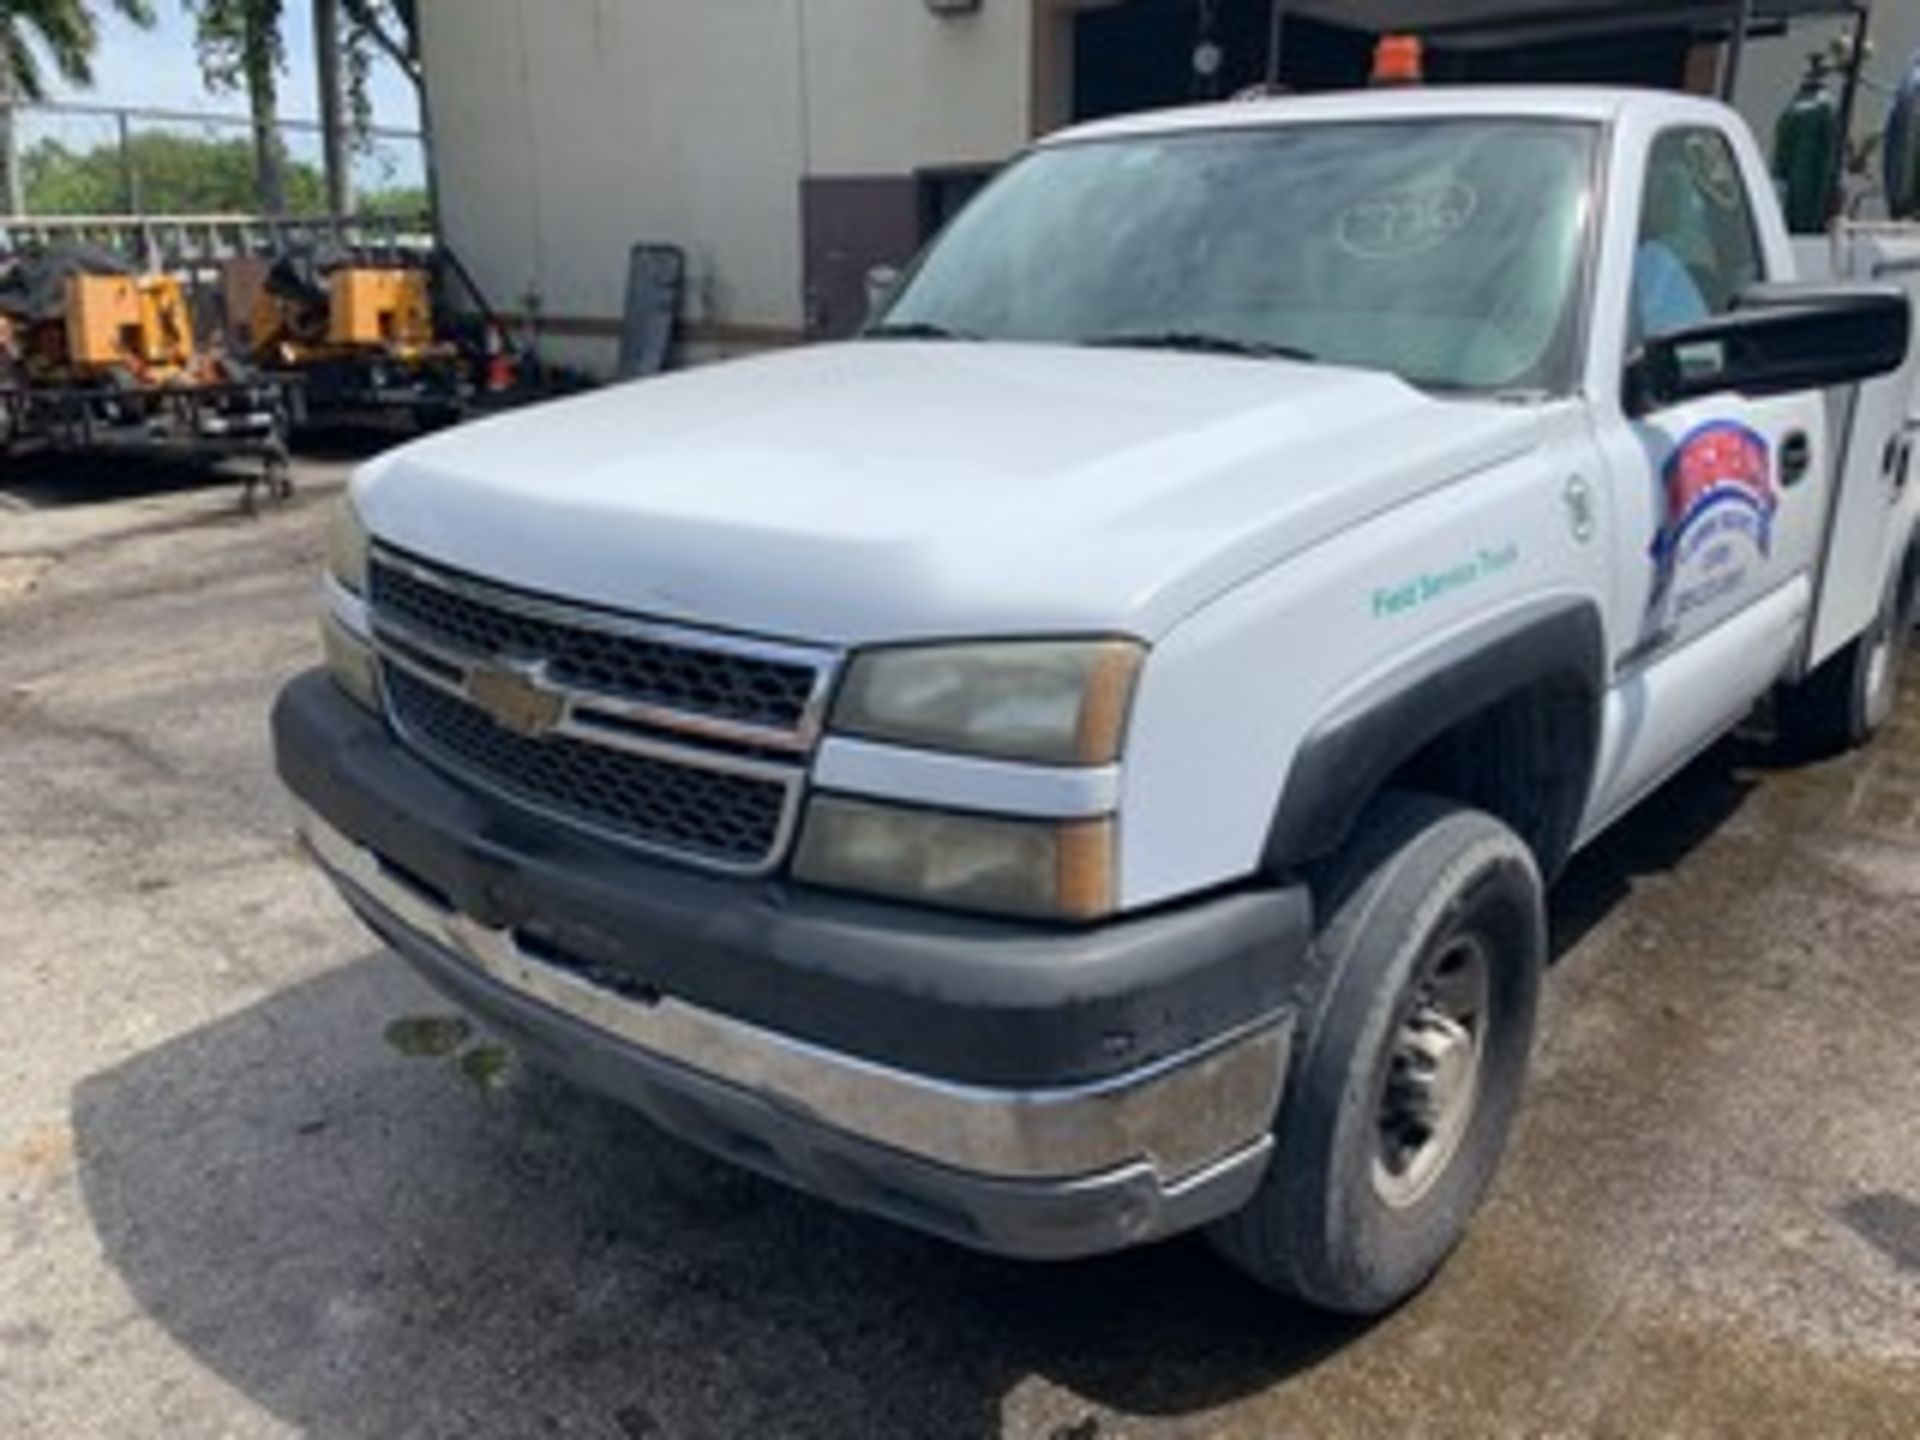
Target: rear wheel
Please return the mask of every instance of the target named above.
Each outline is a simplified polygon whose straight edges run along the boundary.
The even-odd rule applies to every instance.
[[[1397,793],[1382,799],[1351,845],[1315,884],[1324,993],[1302,1025],[1268,1175],[1247,1208],[1213,1228],[1216,1248],[1258,1280],[1324,1308],[1358,1315],[1383,1312],[1420,1288],[1456,1245],[1494,1174],[1520,1098],[1532,1042],[1546,942],[1542,884],[1532,853],[1517,835],[1491,816],[1438,799]]]
[[[1795,749],[1810,756],[1833,755],[1865,744],[1877,734],[1894,712],[1912,622],[1911,587],[1906,577],[1897,577],[1887,592],[1879,614],[1866,630],[1797,685],[1783,689],[1775,700],[1780,736]]]

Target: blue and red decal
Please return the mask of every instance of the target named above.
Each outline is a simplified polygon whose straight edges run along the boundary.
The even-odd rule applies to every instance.
[[[1774,481],[1771,450],[1766,438],[1744,424],[1723,419],[1698,426],[1680,441],[1662,469],[1661,519],[1649,554],[1655,569],[1649,609],[1667,622],[1741,587],[1748,576],[1742,553],[1764,560],[1770,553],[1779,497]]]

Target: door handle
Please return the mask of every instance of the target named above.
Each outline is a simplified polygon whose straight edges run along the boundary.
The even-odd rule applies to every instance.
[[[1916,428],[1911,423],[1899,433],[1889,439],[1883,458],[1883,477],[1889,481],[1895,498],[1903,492],[1910,476],[1913,452],[1912,431]]]
[[[1780,449],[1780,465],[1782,486],[1793,487],[1806,477],[1812,467],[1813,454],[1810,440],[1806,432],[1797,430],[1789,433],[1783,440]]]

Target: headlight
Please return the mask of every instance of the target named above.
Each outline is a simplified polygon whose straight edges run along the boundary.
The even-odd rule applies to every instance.
[[[802,881],[919,902],[1016,916],[1087,921],[1109,915],[1114,907],[1114,849],[1112,820],[1041,821],[973,816],[820,796],[811,803],[793,873]]]
[[[372,650],[365,640],[353,634],[334,615],[322,616],[321,634],[327,668],[340,688],[354,700],[370,710],[379,710],[378,665]]]
[[[345,589],[357,595],[365,595],[368,585],[369,537],[349,495],[343,495],[336,503],[331,516],[327,542],[327,567],[332,578]]]
[[[839,733],[939,750],[1006,759],[1066,765],[1107,765],[1118,758],[1134,683],[1144,651],[1138,643],[1121,640],[1029,641],[874,650],[855,656],[834,710],[832,729]]]

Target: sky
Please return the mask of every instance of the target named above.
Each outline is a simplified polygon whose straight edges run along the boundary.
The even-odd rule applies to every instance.
[[[245,99],[240,94],[212,96],[204,88],[192,42],[192,25],[180,0],[154,0],[159,22],[147,32],[133,25],[99,0],[92,5],[99,19],[100,45],[95,58],[95,86],[85,91],[61,84],[55,90],[63,98],[120,106],[144,106],[245,115]],[[288,68],[282,78],[281,112],[291,118],[315,119],[317,112],[312,36],[311,0],[286,0],[284,28]],[[417,128],[418,114],[411,83],[382,55],[372,86],[376,123],[406,129]]]
[[[153,0],[158,23],[146,31],[123,18],[102,0],[89,0],[98,19],[100,42],[94,61],[95,85],[85,89],[61,83],[48,65],[51,99],[133,109],[147,108],[246,120],[245,94],[211,94],[204,85],[193,43],[193,25],[180,0]],[[283,119],[313,121],[317,116],[311,0],[284,0],[285,68],[280,78],[279,110]],[[416,141],[383,137],[351,155],[353,183],[361,193],[424,183],[424,157]],[[29,109],[23,114],[18,136],[23,148],[43,139],[56,140],[72,151],[115,145],[116,123],[112,117]],[[414,86],[384,54],[378,54],[370,88],[376,126],[416,132],[419,118]],[[246,136],[246,125],[204,125],[142,119],[137,113],[129,119],[135,129],[160,128],[221,139]],[[320,147],[317,131],[286,130],[287,151],[296,162],[318,166]]]

